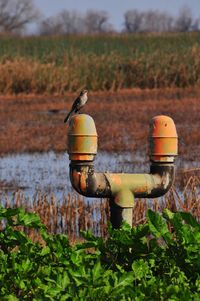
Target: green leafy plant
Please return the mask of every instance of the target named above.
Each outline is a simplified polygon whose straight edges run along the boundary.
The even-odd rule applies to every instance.
[[[109,234],[106,240],[93,236],[91,232],[83,232],[84,242],[70,245],[67,235],[62,234],[50,235],[40,221],[39,217],[32,213],[27,213],[22,209],[6,209],[0,208],[0,219],[3,223],[0,235],[0,300],[113,300],[200,300],[200,225],[189,213],[179,212],[175,213],[165,210],[162,215],[149,210],[147,212],[147,224],[132,228],[125,223],[120,230],[116,230],[109,227]],[[34,242],[18,227],[22,226],[35,229],[42,236],[42,243]]]

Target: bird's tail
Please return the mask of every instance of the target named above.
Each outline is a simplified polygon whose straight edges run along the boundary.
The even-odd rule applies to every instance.
[[[65,116],[64,123],[66,123],[67,122],[72,112],[71,110],[66,117]]]

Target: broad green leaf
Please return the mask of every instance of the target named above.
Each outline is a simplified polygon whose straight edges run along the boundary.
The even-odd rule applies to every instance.
[[[0,207],[0,218],[10,218],[8,217],[16,216],[21,210],[21,208],[4,208]]]
[[[63,290],[67,288],[66,287],[70,284],[70,280],[66,271],[63,276],[62,274],[62,278],[61,285]]]
[[[19,283],[19,288],[23,290],[23,288],[24,290],[26,286],[23,280],[22,279]]]
[[[98,261],[94,266],[92,270],[93,279],[94,281],[100,277],[102,276],[102,272],[101,263]]]
[[[189,225],[193,227],[198,229],[200,232],[200,225],[197,221],[191,214],[191,213],[184,212],[180,212],[179,211],[180,215],[185,222]]]
[[[47,245],[46,247],[43,247],[41,252],[40,255],[43,256],[44,256],[50,253],[50,249]]]
[[[147,213],[147,217],[149,228],[152,234],[157,238],[158,238],[162,237],[166,242],[170,242],[172,239],[171,235],[169,231],[166,223],[162,217],[159,213],[155,213],[154,211],[150,210],[148,210]]]
[[[117,298],[118,294],[119,294],[126,291],[126,289],[128,286],[132,286],[133,284],[134,279],[133,274],[132,272],[127,272],[125,273],[117,279],[117,280],[112,290],[111,289],[111,293],[112,297],[116,296]]]
[[[19,300],[15,295],[11,294],[5,296],[4,297],[2,300],[7,301],[18,301]]]
[[[147,262],[144,261],[146,260],[141,259],[140,260],[134,261],[132,265],[132,269],[134,273],[134,277],[135,279],[139,279],[139,280],[146,276],[146,275],[149,271],[149,267]]]
[[[60,301],[72,300],[71,295],[71,294],[66,293],[60,297]]]
[[[172,220],[174,216],[174,213],[170,211],[170,210],[166,208],[167,209],[164,209],[163,213],[163,217],[167,219],[168,220]]]
[[[32,267],[33,263],[31,262],[29,258],[27,258],[27,259],[22,261],[21,266],[23,270],[23,272],[25,272],[29,271]]]
[[[40,218],[40,217],[34,213],[32,213],[28,212],[28,213],[23,210],[20,210],[20,211],[17,217],[17,224],[29,227],[39,228],[44,226],[42,224]]]

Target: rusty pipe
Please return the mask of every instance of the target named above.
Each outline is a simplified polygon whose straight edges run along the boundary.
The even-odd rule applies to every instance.
[[[94,166],[92,162],[88,162],[72,161],[70,164],[70,178],[73,188],[79,193],[83,195],[88,197],[105,198],[111,198],[116,196],[121,190],[126,189],[132,192],[135,197],[142,198],[142,197],[149,198],[153,198],[158,197],[164,195],[168,191],[171,186],[173,182],[174,176],[174,164],[164,163],[152,163],[150,167],[150,174],[129,174],[109,173],[97,172],[94,170]]]
[[[90,116],[83,114],[79,114],[72,117],[69,125],[68,136],[68,149],[69,157],[71,161],[70,166],[70,177],[72,185],[76,191],[83,195],[88,197],[107,198],[115,198],[115,202],[123,207],[128,207],[128,204],[120,204],[124,201],[117,201],[119,198],[124,199],[124,197],[115,197],[122,191],[130,191],[135,197],[142,198],[142,197],[151,198],[158,197],[164,195],[172,185],[174,177],[174,158],[177,154],[177,136],[175,124],[170,117],[161,115],[153,118],[150,123],[149,138],[149,152],[151,164],[149,174],[135,174],[96,172],[93,164],[94,158],[97,153],[97,134],[94,121]]]
[[[88,197],[105,198],[110,198],[111,217],[112,223],[118,227],[124,219],[131,223],[132,209],[134,205],[134,197],[141,198],[153,198],[162,196],[168,191],[172,184],[174,179],[174,158],[177,154],[177,135],[175,125],[173,121],[170,117],[161,115],[153,118],[150,123],[149,140],[150,170],[149,174],[132,174],[118,173],[96,172],[93,165],[94,158],[97,153],[97,134],[95,124],[93,120],[90,116],[83,114],[72,116],[69,126],[68,135],[68,147],[69,159],[71,160],[70,167],[70,178],[73,188],[80,194]]]

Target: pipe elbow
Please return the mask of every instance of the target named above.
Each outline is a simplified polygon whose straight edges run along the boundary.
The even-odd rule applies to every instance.
[[[72,168],[71,170],[70,168],[70,180],[73,188],[80,194],[84,196],[87,196],[86,184],[86,178],[84,173],[76,170],[77,169]]]
[[[150,174],[152,177],[154,183],[151,190],[150,194],[146,197],[153,198],[160,197],[164,195],[168,192],[172,185],[174,181],[175,175],[175,171],[174,164],[157,164],[153,163],[151,166],[150,170]]]
[[[70,165],[70,178],[73,188],[79,193],[84,196],[91,197],[103,198],[112,196],[111,192],[110,185],[104,173],[96,173],[92,164],[76,164],[72,162]]]

